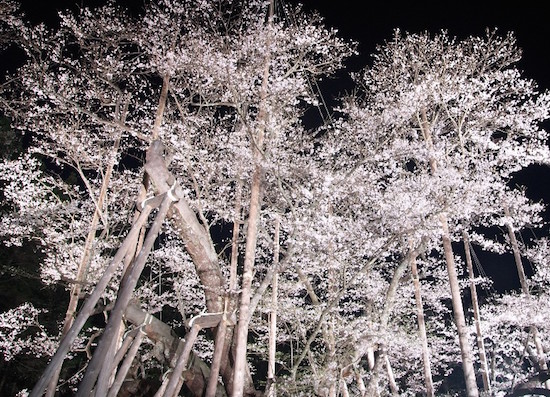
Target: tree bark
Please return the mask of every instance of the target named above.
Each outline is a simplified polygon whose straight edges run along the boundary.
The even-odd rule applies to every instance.
[[[454,319],[457,330],[462,361],[462,365],[466,387],[466,393],[468,397],[478,397],[479,393],[477,386],[473,364],[470,346],[468,338],[465,318],[462,303],[459,283],[452,248],[447,216],[444,212],[441,212],[439,218],[442,229],[442,239],[445,258],[451,293]],[[419,122],[426,146],[430,153],[429,163],[432,175],[436,175],[438,166],[436,158],[433,155],[434,151],[431,127],[424,108],[420,113],[419,118]]]
[[[473,266],[471,257],[469,237],[466,231],[462,232],[463,237],[466,262],[469,276],[471,296],[473,308],[475,325],[476,327],[477,342],[481,367],[482,378],[485,392],[491,393],[491,390],[489,376],[489,369],[485,349],[482,331],[481,330],[481,324],[479,306],[476,287],[474,280]]]
[[[411,258],[410,262],[415,295],[415,299],[417,308],[417,320],[419,333],[419,337],[421,341],[423,364],[423,369],[425,380],[427,397],[434,397],[435,394],[431,370],[431,361],[427,338],[425,323],[425,319],[423,307],[420,282],[416,262],[416,258]]]
[[[454,318],[457,329],[462,361],[467,397],[477,397],[479,394],[473,364],[471,351],[465,319],[462,303],[461,295],[451,242],[446,215],[443,212],[440,217],[443,233],[442,238],[445,258],[451,293]]]
[[[250,317],[250,303],[252,292],[252,281],[253,277],[260,211],[261,192],[263,176],[263,168],[262,163],[265,128],[268,115],[265,108],[270,68],[270,59],[269,54],[264,61],[262,84],[260,88],[260,102],[258,114],[258,121],[259,125],[255,133],[251,132],[251,145],[255,167],[252,177],[249,210],[248,225],[245,250],[239,312],[239,319],[236,334],[235,363],[234,368],[232,397],[243,397],[247,367],[247,354],[248,332]],[[274,0],[269,3],[268,25],[272,24]]]

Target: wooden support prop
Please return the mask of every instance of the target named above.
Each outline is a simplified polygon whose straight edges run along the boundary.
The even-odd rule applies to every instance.
[[[155,207],[156,201],[151,201],[144,204],[140,215],[133,225],[130,231],[102,276],[89,296],[85,301],[73,324],[62,339],[53,357],[31,392],[29,397],[38,397],[42,396],[47,385],[50,380],[55,374],[63,362],[77,336],[84,325],[93,312],[96,305],[116,271],[117,267],[123,259],[144,224],[147,220],[150,213]]]

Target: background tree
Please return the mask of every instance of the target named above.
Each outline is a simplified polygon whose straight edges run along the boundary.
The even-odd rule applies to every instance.
[[[486,38],[471,38],[461,41],[450,38],[443,32],[432,37],[427,34],[403,35],[397,30],[393,40],[380,47],[371,68],[367,68],[358,81],[364,89],[364,100],[352,100],[345,110],[349,117],[344,128],[364,147],[380,146],[385,148],[376,158],[388,172],[384,182],[390,190],[395,187],[406,192],[416,183],[423,183],[417,192],[424,200],[414,202],[415,209],[426,203],[432,207],[420,217],[413,210],[399,217],[401,226],[404,219],[421,219],[414,227],[429,238],[442,238],[452,296],[453,308],[462,353],[467,395],[478,395],[469,339],[463,309],[451,240],[456,238],[456,231],[465,220],[474,219],[479,224],[480,220],[495,218],[501,213],[502,192],[508,190],[506,184],[513,173],[534,162],[546,162],[548,158],[547,134],[539,125],[548,115],[548,94],[537,94],[535,83],[522,78],[512,64],[520,58],[513,36],[500,37],[489,31]],[[366,122],[366,118],[376,118],[377,122]],[[366,128],[374,124],[378,130]],[[366,155],[363,161],[372,161]],[[427,235],[426,225],[432,233]]]

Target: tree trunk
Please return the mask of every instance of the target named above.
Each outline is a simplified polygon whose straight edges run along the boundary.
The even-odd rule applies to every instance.
[[[506,224],[507,229],[510,242],[513,253],[516,266],[521,287],[523,295],[529,295],[529,289],[527,279],[524,270],[523,266],[519,247],[511,221],[511,216],[508,207],[504,206],[504,210],[505,216],[510,220]]]
[[[187,363],[192,351],[192,348],[200,330],[200,326],[194,324],[186,336],[183,352],[179,356],[172,373],[167,379],[167,384],[164,392],[163,397],[175,397],[178,395],[182,385],[182,373],[186,367]]]
[[[122,244],[111,261],[90,295],[86,300],[84,304],[69,330],[61,340],[59,345],[54,355],[38,381],[31,392],[30,397],[38,397],[42,395],[48,383],[59,369],[78,334],[92,313],[95,307],[115,273],[118,266],[122,261],[138,235],[141,228],[147,220],[152,209],[160,204],[159,200],[162,200],[164,196],[159,196],[147,202],[138,218]]]
[[[359,392],[361,397],[366,397],[366,395],[367,389],[365,385],[359,369],[355,369],[355,378]]]
[[[243,271],[239,316],[237,332],[234,373],[232,397],[243,397],[247,363],[246,361],[247,351],[250,304],[255,257],[255,252],[257,239],[260,210],[260,197],[262,174],[261,165],[257,164],[252,181],[249,216]]]
[[[106,379],[110,374],[107,356],[111,348],[112,344],[116,342],[118,331],[125,311],[132,297],[133,292],[144,267],[150,251],[151,250],[159,232],[165,217],[173,201],[177,201],[176,197],[172,198],[169,193],[164,198],[154,221],[148,233],[143,246],[135,260],[129,274],[124,277],[117,295],[115,306],[110,314],[108,322],[101,339],[89,363],[83,379],[80,384],[76,396],[88,397],[90,394],[99,375],[98,390],[95,391],[100,395],[106,395],[107,386]]]
[[[535,344],[539,366],[541,372],[548,372],[548,368],[546,360],[546,355],[543,348],[542,343],[539,337],[537,328],[533,326],[531,330],[533,334],[533,339]],[[544,383],[544,386],[548,389],[550,389],[550,380],[547,379]]]
[[[428,346],[425,323],[425,319],[422,300],[420,282],[416,262],[416,258],[411,258],[410,262],[415,295],[415,299],[417,308],[417,318],[419,333],[419,337],[421,341],[422,350],[423,366],[426,388],[426,393],[427,397],[434,397],[434,388],[431,371],[431,365],[430,354]]]
[[[139,327],[132,337],[132,335],[128,335],[127,338],[132,339],[131,344],[124,360],[120,368],[117,372],[116,377],[113,383],[108,392],[107,397],[117,397],[118,393],[133,362],[138,350],[141,345],[142,340],[145,333],[142,329],[142,327]],[[115,360],[115,365],[119,363]]]
[[[390,390],[393,396],[399,396],[399,391],[391,365],[389,358],[385,351],[383,353],[387,375],[388,377]]]
[[[527,279],[524,271],[518,242],[517,241],[511,219],[512,219],[509,210],[505,205],[504,210],[505,215],[509,220],[506,224],[509,238],[513,253],[522,291],[523,295],[530,295]],[[538,330],[533,325],[530,329],[530,331],[533,335],[537,352],[539,368],[543,371],[547,371],[548,367],[546,361],[545,353],[540,340],[538,337]],[[548,389],[550,389],[550,381],[547,380],[543,385]]]
[[[175,229],[184,243],[185,247],[193,262],[205,294],[207,310],[211,313],[218,313],[223,311],[224,303],[222,291],[224,290],[224,279],[218,261],[218,257],[209,233],[204,226],[200,224],[195,213],[184,198],[174,203],[169,214]],[[156,189],[157,195],[169,191],[175,179],[168,169],[165,159],[165,146],[159,139],[152,142],[148,150],[145,168],[150,179]]]
[[[262,162],[264,141],[265,125],[268,116],[265,107],[270,67],[270,60],[269,55],[264,61],[264,67],[260,92],[260,101],[258,117],[259,126],[256,132],[252,133],[250,144],[252,148],[255,167],[252,177],[247,231],[240,300],[239,319],[237,327],[232,397],[243,397],[247,369],[247,354],[248,332],[250,317],[250,302],[252,294],[252,282],[254,271],[255,254],[257,241],[259,220],[261,207],[260,203],[263,174]],[[272,24],[274,0],[271,0],[269,7],[268,24]]]
[[[439,217],[442,230],[442,238],[444,252],[451,293],[454,318],[457,329],[462,360],[462,365],[466,387],[466,393],[468,397],[478,397],[479,393],[477,386],[470,347],[462,303],[459,283],[453,253],[447,218],[446,214],[442,212]],[[436,175],[438,166],[437,161],[433,156],[434,151],[432,137],[431,127],[427,117],[426,111],[423,109],[420,113],[419,122],[426,146],[430,153],[429,163],[432,175]]]
[[[467,232],[463,231],[463,237],[466,262],[469,276],[471,296],[473,308],[475,325],[476,326],[477,342],[481,366],[481,370],[484,389],[487,393],[491,393],[488,364],[485,350],[483,337],[481,329],[481,325],[479,307],[476,287],[475,283],[470,249],[470,244]]]
[[[267,393],[267,397],[276,397],[275,369],[276,342],[278,298],[278,275],[277,273],[273,276],[272,285],[272,291],[270,312],[269,319],[269,348],[267,382],[268,386]],[[276,219],[275,230],[273,256],[274,266],[277,266],[279,261],[279,232],[280,222],[278,218]]]
[[[440,219],[443,231],[443,236],[442,234],[444,252],[448,275],[451,293],[454,318],[457,329],[461,354],[466,390],[467,397],[477,397],[479,393],[477,386],[469,340],[461,298],[460,288],[453,253],[446,215],[442,212]]]
[[[350,397],[349,390],[347,386],[347,384],[344,378],[340,378],[339,382],[340,386],[340,393],[341,397]]]
[[[370,370],[371,376],[367,385],[366,390],[365,397],[380,397],[380,392],[378,380],[379,376],[378,374],[381,361],[380,359],[374,357],[374,350],[371,354],[373,359],[370,359],[368,364]]]
[[[99,194],[95,203],[95,209],[88,229],[88,233],[84,245],[82,256],[80,259],[75,280],[70,290],[70,297],[68,306],[66,312],[63,327],[61,333],[61,339],[65,336],[71,327],[73,323],[81,293],[83,284],[86,280],[88,266],[92,255],[92,248],[95,240],[99,222],[107,194],[108,187],[110,182],[116,156],[120,143],[120,138],[117,137],[114,141],[111,157],[104,174],[102,183]],[[59,377],[62,368],[62,364],[51,378],[45,397],[53,397],[56,390]],[[91,196],[93,191],[89,191]]]
[[[403,260],[399,264],[395,270],[387,290],[383,308],[380,319],[379,333],[384,334],[386,331],[390,315],[393,309],[399,284],[403,277],[403,275],[410,262],[419,255],[422,248],[422,243],[416,250],[411,247]],[[378,368],[377,362],[383,357],[380,354],[375,360],[374,355],[374,351],[373,353],[368,355],[369,367],[374,368]],[[378,385],[378,381],[379,371],[373,371],[369,381],[369,389],[374,390],[371,386],[373,384]],[[390,382],[390,388],[392,388],[392,392],[397,393],[397,391],[393,392],[393,386],[397,387],[395,381],[392,382],[392,377],[390,376],[391,368],[388,368],[388,375]],[[385,364],[389,364],[389,360]]]
[[[134,303],[130,303],[125,313],[125,319],[129,322],[139,327],[145,332],[148,338],[160,347],[159,350],[163,352],[163,356],[158,358],[161,362],[165,362],[167,366],[174,368],[177,360],[181,355],[185,342],[176,336],[172,328],[155,317],[140,309],[138,305]],[[191,392],[193,396],[202,396],[206,388],[206,378],[209,378],[210,370],[207,364],[191,352],[191,356],[188,361],[192,363],[186,370],[186,386]],[[225,391],[222,385],[218,381],[215,397],[226,397]],[[164,389],[160,394],[164,394]],[[233,321],[230,317],[229,322]]]

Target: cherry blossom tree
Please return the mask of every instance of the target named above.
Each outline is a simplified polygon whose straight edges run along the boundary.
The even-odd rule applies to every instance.
[[[140,204],[148,193],[165,194],[176,179],[184,194],[172,207],[170,232],[175,234],[188,253],[183,262],[193,263],[203,297],[201,310],[232,315],[240,297],[236,370],[232,370],[233,332],[228,332],[215,348],[223,352],[220,372],[227,392],[238,395],[254,393],[246,363],[246,337],[253,308],[247,310],[254,269],[258,277],[271,275],[253,264],[267,255],[261,239],[271,238],[267,221],[275,214],[288,212],[288,202],[282,197],[297,184],[296,171],[305,162],[301,158],[308,145],[299,116],[305,107],[316,100],[308,84],[319,76],[332,73],[352,51],[350,46],[320,26],[318,19],[297,15],[298,21],[290,25],[276,20],[265,22],[268,11],[264,2],[190,2],[185,4],[165,1],[148,4],[145,13],[134,18],[113,4],[97,9],[83,9],[77,14],[62,12],[60,29],[52,30],[43,25],[31,27],[20,19],[4,18],[4,22],[17,34],[17,41],[28,57],[9,86],[5,86],[5,107],[19,129],[32,132],[37,138],[32,151],[51,158],[56,165],[73,168],[84,191],[81,197],[67,201],[87,210],[88,226],[76,228],[83,236],[69,239],[80,247],[79,261],[87,270],[70,270],[60,257],[56,265],[69,274],[68,279],[79,290],[71,296],[80,297],[80,283],[90,286],[91,296],[97,296],[93,287],[110,259],[109,247],[101,248],[100,239],[109,237],[115,248],[126,228],[109,217],[131,220],[135,197]],[[233,223],[237,232],[234,244],[239,248],[241,237],[247,239],[242,289],[228,283],[229,263],[225,259],[211,228]],[[141,194],[140,179],[131,168],[130,156],[140,156],[149,145]],[[94,386],[98,359],[92,360],[79,387],[79,394]],[[118,274],[103,294],[104,299],[121,302]],[[197,307],[196,300],[183,302],[174,298],[181,315]],[[145,242],[138,238],[126,256],[129,264],[140,257],[131,258]],[[81,317],[71,325],[72,310],[67,311],[67,323],[71,330],[65,338],[73,338]],[[177,279],[171,280],[175,291],[189,279],[178,267]],[[107,330],[93,356],[97,358],[108,348]],[[45,380],[59,369],[50,367],[33,393],[40,394]],[[98,272],[94,278],[86,265],[95,254]],[[197,395],[203,394],[203,387],[190,381],[187,386]],[[144,287],[135,298],[151,298]],[[149,300],[143,304],[152,308],[159,305]],[[239,232],[241,218],[246,224],[244,231]],[[52,240],[45,240],[43,246],[54,246]],[[242,210],[234,212],[236,201]],[[116,317],[112,310],[108,324]],[[236,196],[237,185],[244,191]]]
[[[486,38],[469,38],[461,41],[451,38],[444,32],[432,37],[428,33],[404,35],[396,31],[394,38],[378,49],[372,66],[357,77],[364,91],[363,99],[352,98],[344,109],[349,119],[343,126],[355,145],[368,152],[371,147],[380,147],[379,152],[366,156],[358,149],[354,154],[365,162],[378,161],[387,172],[383,182],[387,186],[386,190],[407,195],[413,188],[420,199],[405,202],[406,211],[394,211],[401,227],[407,225],[409,229],[430,239],[441,239],[452,296],[454,318],[458,333],[467,394],[472,397],[478,395],[470,343],[462,304],[452,243],[460,229],[496,220],[502,212],[502,204],[510,189],[506,185],[513,173],[533,162],[548,162],[547,133],[539,126],[548,116],[548,93],[538,94],[535,83],[523,78],[514,66],[520,56],[513,35],[499,36],[494,32],[488,32]],[[390,202],[398,209],[404,208],[400,197]]]
[[[26,62],[2,84],[1,109],[12,118],[14,127],[33,137],[27,154],[3,162],[4,200],[14,211],[2,213],[3,243],[20,244],[33,237],[45,255],[40,270],[44,282],[66,284],[70,303],[60,323],[56,350],[51,337],[36,323],[14,323],[13,313],[24,311],[35,317],[46,315],[28,304],[2,315],[1,337],[13,345],[23,326],[32,329],[52,358],[30,395],[55,394],[59,375],[79,395],[115,395],[127,385],[157,388],[157,395],[174,396],[183,389],[192,396],[257,396],[267,379],[266,393],[294,396],[413,395],[446,391],[445,379],[462,367],[468,396],[477,395],[471,336],[461,298],[462,261],[453,251],[465,232],[486,249],[503,249],[482,233],[485,228],[506,225],[505,207],[512,211],[516,227],[539,223],[541,206],[531,203],[509,183],[517,171],[550,158],[541,122],[549,117],[549,98],[514,67],[520,55],[513,36],[489,32],[485,38],[452,39],[444,31],[436,35],[397,33],[376,52],[373,65],[355,76],[358,93],[343,99],[338,116],[315,131],[307,131],[303,113],[321,100],[312,88],[319,79],[334,73],[355,48],[324,27],[320,18],[287,6],[278,12],[271,1],[198,0],[148,2],[143,10],[124,10],[113,2],[97,8],[61,12],[58,27],[30,26],[12,3],[2,1],[2,37],[9,37],[24,51]],[[492,310],[493,334],[480,324],[489,341],[517,325],[497,313],[516,298],[504,296]],[[500,372],[510,374],[512,367],[504,364],[519,351],[520,333],[515,331],[514,349],[491,346]],[[418,339],[417,316],[425,318],[422,340]],[[500,375],[496,391],[510,379]],[[29,348],[29,341],[19,337],[21,349]]]

